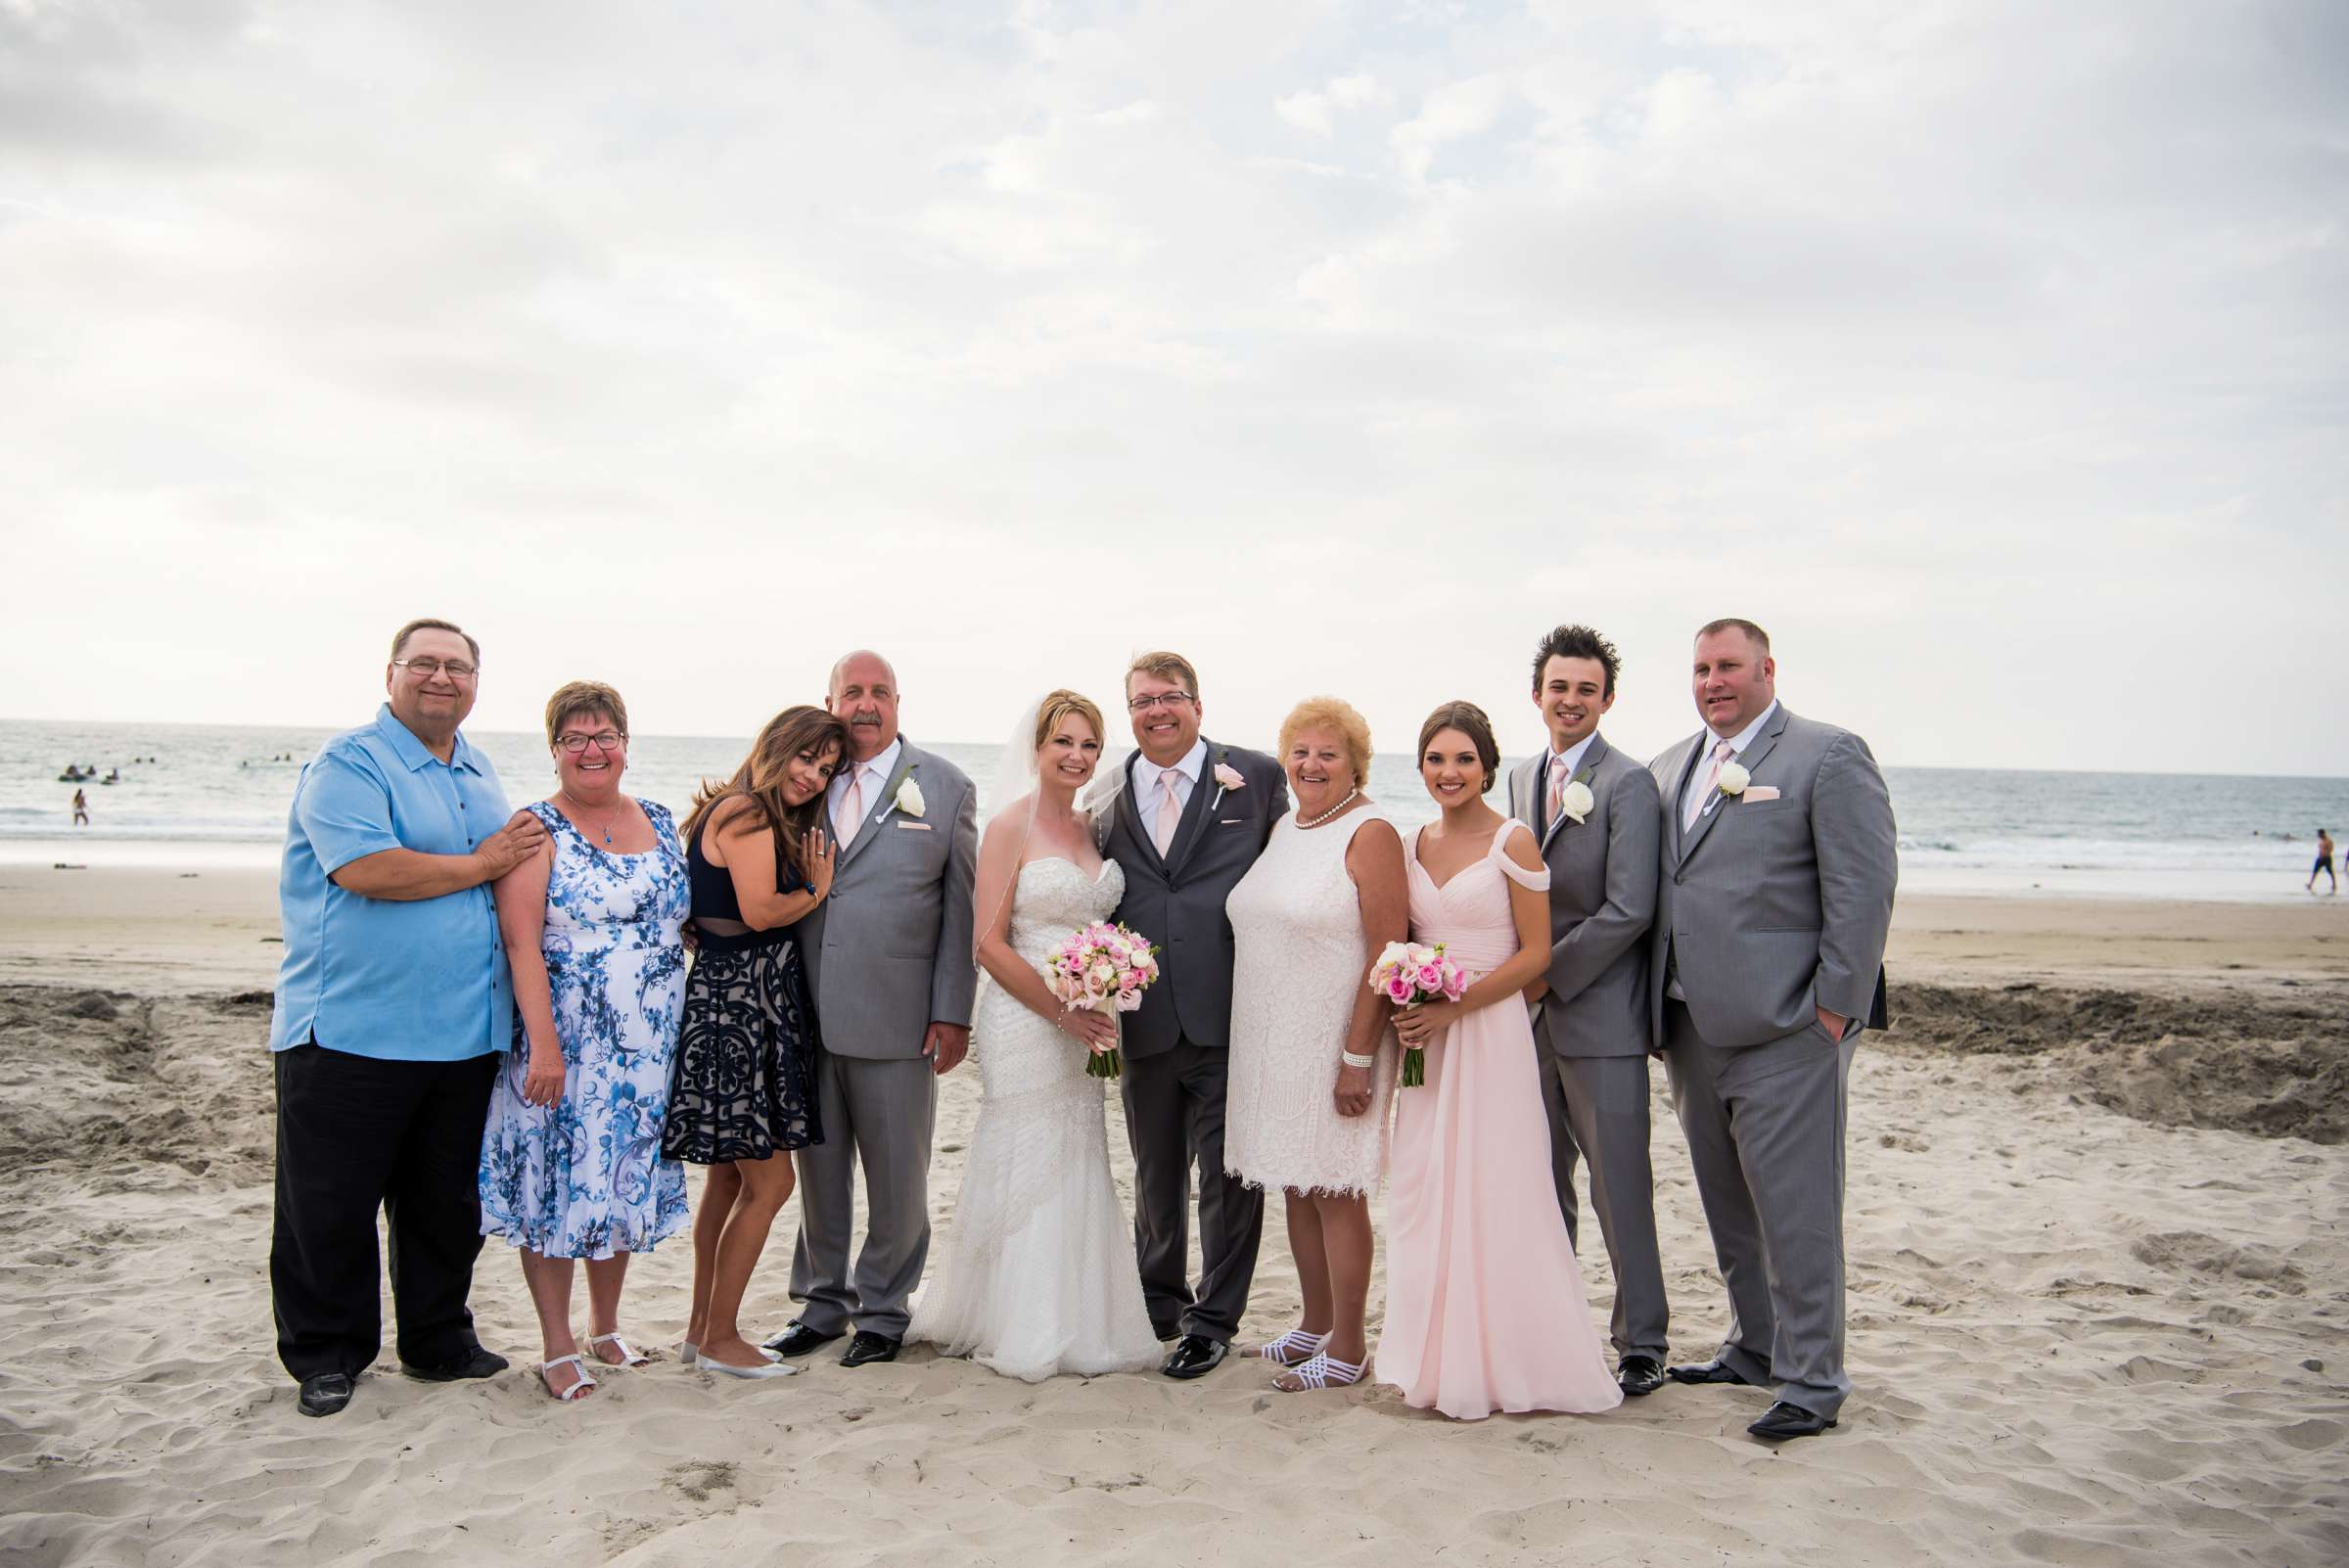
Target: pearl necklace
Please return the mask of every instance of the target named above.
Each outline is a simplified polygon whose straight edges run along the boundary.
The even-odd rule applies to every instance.
[[[1348,795],[1329,810],[1309,820],[1300,820],[1297,825],[1302,830],[1311,830],[1328,821],[1347,808],[1359,795],[1359,786],[1349,789]]]

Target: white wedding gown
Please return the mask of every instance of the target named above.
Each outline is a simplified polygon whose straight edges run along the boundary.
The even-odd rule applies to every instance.
[[[1061,1373],[1090,1374],[1154,1368],[1163,1354],[1149,1323],[1127,1217],[1110,1176],[1102,1080],[1086,1075],[1083,1047],[982,975],[973,1023],[973,1049],[982,1078],[982,1100],[940,1270],[915,1307],[907,1338],[936,1344],[945,1355],[967,1356],[1004,1375],[1034,1382]],[[1108,917],[1124,896],[1123,870],[1112,860],[1094,880],[1066,858],[1032,860],[1020,870],[1012,898],[1011,945],[1040,971],[1049,948],[1076,927]]]

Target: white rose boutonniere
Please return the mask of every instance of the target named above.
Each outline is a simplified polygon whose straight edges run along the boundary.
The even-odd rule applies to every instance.
[[[1750,782],[1750,773],[1744,766],[1732,761],[1723,764],[1718,777],[1718,790],[1726,797],[1737,797],[1744,793]]]
[[[924,799],[916,781],[909,775],[900,785],[894,798],[895,808],[906,815],[917,819],[923,816],[926,807]]]
[[[1569,782],[1562,794],[1560,808],[1562,814],[1578,825],[1582,825],[1595,805],[1594,796],[1589,785],[1578,778]]]
[[[1223,761],[1217,761],[1212,770],[1219,787],[1211,806],[1219,805],[1224,793],[1243,789],[1246,784],[1245,778],[1239,771]]]

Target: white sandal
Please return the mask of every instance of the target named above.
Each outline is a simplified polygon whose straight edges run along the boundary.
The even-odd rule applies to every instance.
[[[1328,1338],[1327,1334],[1315,1334],[1301,1328],[1292,1328],[1276,1338],[1258,1346],[1254,1354],[1285,1367],[1300,1365],[1317,1353]]]
[[[1325,1354],[1317,1353],[1310,1359],[1289,1370],[1300,1380],[1298,1388],[1284,1388],[1276,1378],[1273,1386],[1280,1392],[1300,1392],[1349,1386],[1360,1380],[1367,1364],[1346,1363],[1332,1360]]]
[[[618,1362],[605,1362],[606,1365],[632,1368],[650,1364],[651,1358],[636,1351],[625,1342],[618,1330],[608,1334],[593,1336],[588,1342],[588,1349],[592,1351],[608,1343],[618,1346],[623,1360]],[[690,1352],[693,1348],[689,1343],[686,1349]]]
[[[587,1370],[583,1357],[575,1353],[543,1363],[538,1370],[542,1380],[556,1368],[569,1364],[576,1369],[578,1379],[561,1391],[555,1390],[550,1382],[546,1384],[548,1394],[562,1403],[570,1403],[590,1393],[599,1385]]]

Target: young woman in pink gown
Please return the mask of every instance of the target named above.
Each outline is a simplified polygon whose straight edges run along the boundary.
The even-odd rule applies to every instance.
[[[1549,1130],[1524,992],[1548,964],[1547,876],[1530,831],[1483,803],[1500,761],[1489,720],[1474,705],[1454,702],[1437,710],[1422,728],[1419,753],[1423,781],[1443,810],[1442,820],[1405,838],[1412,940],[1444,944],[1474,979],[1462,1001],[1399,1012],[1398,1033],[1424,1049],[1424,1084],[1398,1090],[1388,1198],[1387,1305],[1375,1361],[1378,1379],[1399,1389],[1407,1404],[1470,1420],[1497,1411],[1598,1411],[1622,1402],[1586,1304],[1580,1269],[1552,1191]]]

